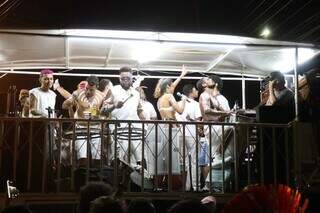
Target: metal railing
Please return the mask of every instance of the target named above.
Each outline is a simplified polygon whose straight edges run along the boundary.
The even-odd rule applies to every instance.
[[[283,124],[241,123],[215,123],[193,122],[153,121],[88,120],[82,119],[46,119],[16,118],[2,117],[0,121],[0,164],[1,192],[5,189],[4,182],[8,179],[14,181],[19,189],[23,192],[72,192],[77,190],[88,181],[99,180],[107,182],[125,192],[146,193],[159,192],[179,194],[190,190],[198,191],[221,194],[238,192],[244,186],[255,183],[279,183],[292,184],[294,173],[294,153],[298,151],[294,149],[292,135],[292,126]],[[204,179],[205,170],[210,171]],[[221,156],[221,164],[218,163],[218,156]],[[81,161],[80,157],[88,160]],[[140,166],[135,163],[139,160]]]

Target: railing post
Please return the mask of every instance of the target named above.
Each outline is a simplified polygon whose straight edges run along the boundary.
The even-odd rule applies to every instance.
[[[47,182],[48,178],[47,170],[51,169],[52,168],[47,168],[48,164],[48,156],[49,148],[48,127],[49,120],[47,120],[43,123],[45,123],[45,129],[43,149],[43,157],[42,174],[42,192],[45,192]]]
[[[225,156],[225,152],[224,148],[225,138],[224,131],[225,133],[224,128],[224,124],[221,125],[222,131],[221,145],[222,155],[222,191],[220,192],[224,193],[225,191],[225,158],[224,160]]]
[[[75,176],[74,173],[76,166],[76,156],[75,145],[76,135],[75,137],[76,131],[75,132],[76,125],[76,121],[73,121],[72,124],[72,133],[71,150],[71,183],[70,181],[71,187],[72,192],[74,189],[74,180]]]
[[[264,148],[263,133],[263,129],[260,125],[259,129],[260,147],[260,180],[263,185],[264,183],[264,150],[263,146]]]
[[[173,124],[169,123],[169,133],[168,150],[169,157],[168,170],[169,170],[168,173],[168,192],[171,192],[172,188],[172,150],[173,152],[172,147],[172,125]]]
[[[145,162],[144,164],[145,160],[145,156],[144,158],[145,154],[145,132],[144,127],[145,129],[145,124],[146,123],[142,122],[142,158],[141,162],[142,170],[141,187],[141,192],[144,192],[144,176]]]
[[[213,188],[212,181],[212,124],[208,124],[209,132],[209,192],[212,193],[212,186]]]
[[[247,153],[247,179],[248,177],[247,182],[249,186],[251,183],[251,176],[250,161],[250,155],[251,149],[250,151],[249,135],[249,126],[246,126],[246,139],[247,149],[246,147]]]
[[[289,182],[289,161],[288,146],[288,127],[285,127],[285,157],[286,173],[286,183],[287,185],[291,184]]]
[[[104,180],[103,179],[103,175],[102,174],[104,173],[102,173],[104,165],[104,156],[105,158],[104,151],[105,138],[104,135],[104,128],[105,124],[102,120],[100,123],[101,132],[100,130],[100,163],[99,168],[100,166],[99,170],[101,175],[100,176],[100,181]],[[108,145],[107,147],[107,154],[108,152]],[[107,136],[108,138],[108,133]]]
[[[86,185],[89,181],[90,177],[90,167],[92,159],[91,150],[91,145],[90,141],[91,137],[90,132],[90,120],[88,120],[87,123],[87,132],[86,137],[87,141],[86,139],[87,147],[86,145],[87,150],[87,154],[86,158],[87,156],[86,167]]]
[[[190,178],[184,174],[186,174],[186,151],[185,146],[186,148],[185,133],[185,125],[183,122],[182,127],[183,132],[182,130],[183,133],[182,137],[183,143],[182,147],[183,155],[182,153],[183,157],[183,174],[182,179],[183,184],[182,188],[183,186],[183,191],[185,191],[186,187],[186,181],[187,183],[186,179],[187,180],[186,178]],[[188,175],[188,170],[187,173]],[[190,185],[192,184],[191,182]],[[189,163],[188,165],[190,165]]]
[[[277,184],[277,173],[276,158],[276,148],[275,133],[275,127],[272,127],[272,145],[273,161],[273,170],[274,184]]]
[[[118,157],[117,142],[118,144],[117,131],[118,124],[117,120],[114,124],[115,129],[114,130],[114,151],[115,149],[114,154],[114,177],[113,184],[114,186],[118,186],[119,182],[118,184],[118,161],[119,163]]]
[[[19,120],[15,119],[13,120],[15,127],[14,141],[14,145],[13,162],[13,181],[16,181],[17,166],[17,162],[19,149],[20,133]]]
[[[155,189],[158,189],[158,178],[157,180],[158,176],[158,128],[159,126],[157,122],[155,125],[155,172],[154,170],[155,174]]]
[[[234,165],[235,177],[235,192],[238,192],[239,188],[239,181],[238,168],[239,170],[238,163],[239,155],[237,154],[241,152],[238,152],[237,139],[237,133],[236,129],[238,129],[237,125],[236,127],[235,125],[234,132],[234,138],[233,142],[234,146],[234,157],[235,161]]]
[[[27,186],[27,187],[28,192],[31,188],[31,181],[32,177],[31,179],[32,171],[32,156],[33,150],[32,152],[33,144],[33,122],[31,119],[30,124],[29,135],[28,139],[29,145],[28,151],[29,149],[28,156],[28,169]]]
[[[302,177],[301,170],[301,153],[299,150],[301,146],[299,143],[298,138],[298,124],[295,120],[293,123],[292,129],[293,127],[293,151],[294,167],[294,171],[296,188],[300,189],[302,184],[301,181]]]
[[[192,174],[192,166],[195,166],[196,170],[195,168],[196,176],[196,186],[192,186],[195,187],[196,191],[200,190],[199,189],[199,161],[198,163],[199,159],[199,154],[198,156],[199,150],[199,142],[198,125],[196,124],[192,124],[195,126],[196,142],[196,157],[195,155],[196,161],[196,165],[192,165],[192,158],[189,160],[191,161],[189,165],[191,165],[191,168],[189,169],[191,172]],[[190,154],[191,156],[191,153]]]
[[[57,146],[58,151],[58,155],[57,160],[59,162],[56,162],[57,166],[57,190],[58,194],[60,192],[61,184],[61,151],[62,145],[61,147],[62,139],[62,127],[63,123],[59,121],[59,128],[58,139],[59,137],[58,142],[58,148]]]

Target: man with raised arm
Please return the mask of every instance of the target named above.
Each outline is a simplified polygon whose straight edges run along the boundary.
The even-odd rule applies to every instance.
[[[87,81],[86,88],[84,89],[79,89],[73,92],[72,96],[63,102],[62,109],[68,109],[76,105],[76,110],[73,118],[83,119],[94,118],[99,118],[100,112],[99,110],[101,106],[104,99],[104,94],[98,90],[99,79],[95,76],[89,76],[86,81]],[[91,153],[92,160],[100,160],[101,154],[101,138],[98,132],[94,132],[92,131],[97,130],[101,127],[98,123],[90,122],[90,133],[93,138],[90,139]],[[86,165],[87,161],[87,139],[85,138],[77,137],[75,144],[75,148],[77,152],[77,156],[79,161],[79,165],[82,166]],[[78,122],[76,126],[77,130],[84,129],[85,133],[87,126],[87,122]],[[97,161],[94,162],[98,163]]]

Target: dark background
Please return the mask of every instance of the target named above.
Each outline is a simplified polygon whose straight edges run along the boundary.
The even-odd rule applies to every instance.
[[[207,33],[224,34],[254,37],[258,37],[264,27],[267,26],[271,29],[272,33],[271,39],[316,43],[320,42],[320,9],[318,0],[202,0],[166,1],[168,0],[156,1],[152,0],[144,1],[102,0],[92,0],[88,1],[74,0],[9,0],[11,1],[0,0],[0,28],[49,28],[58,29],[71,28],[100,29],[145,30],[157,31]]]

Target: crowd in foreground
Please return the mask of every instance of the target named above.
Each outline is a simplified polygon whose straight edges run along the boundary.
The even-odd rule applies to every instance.
[[[164,210],[158,206],[155,206],[151,200],[145,199],[134,199],[130,201],[125,200],[109,185],[102,182],[92,182],[81,188],[78,203],[78,213],[147,213],[165,212],[170,213],[209,213],[218,212],[216,199],[212,196],[207,196],[200,199],[187,199],[178,201],[171,206]],[[275,186],[255,185],[250,185],[242,191],[234,196],[229,202],[225,204],[221,212],[297,212],[302,213],[306,212],[309,203],[308,199],[303,200],[300,193],[291,189],[290,187],[282,185]],[[33,213],[26,205],[13,205],[4,209],[1,213]]]

